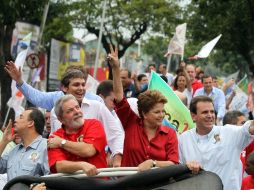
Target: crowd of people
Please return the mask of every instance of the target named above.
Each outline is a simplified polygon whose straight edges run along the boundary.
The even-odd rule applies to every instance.
[[[18,88],[26,98],[30,102],[37,108],[27,108],[14,122],[10,120],[4,132],[0,145],[0,173],[7,173],[7,181],[21,175],[36,175],[41,176],[53,173],[71,173],[81,170],[88,176],[98,175],[98,168],[113,167],[137,167],[140,172],[156,167],[165,167],[177,164],[185,164],[194,173],[198,173],[202,169],[216,173],[221,179],[225,190],[234,190],[254,188],[254,152],[254,121],[252,121],[253,106],[248,106],[249,110],[248,116],[238,110],[228,110],[230,102],[224,93],[235,83],[231,80],[222,89],[218,86],[216,77],[208,75],[194,65],[181,62],[175,76],[167,72],[165,63],[159,66],[159,72],[163,80],[170,86],[189,109],[196,127],[179,135],[172,127],[163,125],[165,114],[164,106],[168,101],[162,93],[156,90],[148,90],[148,84],[151,72],[156,72],[156,66],[152,64],[148,66],[148,72],[135,76],[125,68],[121,68],[118,58],[118,50],[111,47],[110,53],[107,58],[112,69],[113,79],[100,82],[96,94],[85,90],[87,73],[79,67],[69,67],[61,78],[61,90],[53,92],[42,92],[27,84],[22,78],[22,73],[13,62],[7,62],[5,69],[16,83]],[[16,147],[6,154],[2,154],[8,142],[13,141],[16,136],[21,137],[21,142],[17,142]],[[31,189],[38,190],[45,189],[45,184],[34,185]],[[44,116],[38,108],[47,110]]]

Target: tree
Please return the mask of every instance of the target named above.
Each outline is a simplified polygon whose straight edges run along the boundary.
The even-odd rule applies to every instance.
[[[119,57],[122,57],[127,49],[146,32],[150,30],[154,32],[160,32],[168,30],[171,26],[170,24],[174,23],[176,19],[176,14],[179,9],[174,0],[145,0],[131,0],[133,1],[128,0],[124,1],[120,0],[107,0],[107,8],[104,25],[103,24],[104,31],[102,35],[102,43],[103,47],[108,54],[110,51],[110,45],[117,45],[119,52]],[[83,0],[83,1],[71,3],[69,12],[73,18],[73,22],[76,27],[83,28],[87,29],[88,32],[94,34],[98,37],[99,35],[99,29],[101,18],[102,13],[103,1],[99,0],[89,1],[91,0]],[[113,78],[112,77],[110,68],[109,78]]]
[[[178,8],[174,1],[160,0],[155,1],[153,0],[145,0],[147,1],[139,0],[126,1],[118,0],[108,0],[107,6],[106,17],[104,24],[104,31],[102,37],[102,44],[107,53],[109,52],[109,44],[117,44],[119,51],[119,57],[123,56],[127,48],[131,46],[137,39],[149,29],[156,32],[160,32],[169,28],[170,24],[174,23],[176,15]],[[70,9],[75,11],[72,16],[75,26],[82,28],[86,28],[88,32],[99,36],[99,28],[101,19],[102,7],[103,1],[99,0],[92,1],[88,0],[83,1],[74,3],[70,5]]]
[[[202,47],[202,45],[211,39],[222,33],[222,37],[216,47],[219,51],[218,55],[222,55],[223,57],[214,56],[214,60],[217,66],[221,66],[222,59],[227,65],[227,69],[229,64],[233,65],[245,72],[250,72],[254,73],[254,42],[254,4],[252,0],[237,0],[239,1],[231,0],[220,1],[206,0],[192,0],[187,10],[186,15],[186,19],[188,23],[189,35],[190,43],[192,43],[192,46],[197,46]]]
[[[36,0],[30,1],[32,0],[17,0],[19,1],[12,0],[6,1],[2,0],[0,4],[1,4],[0,20],[0,53],[1,57],[0,62],[0,69],[1,77],[0,75],[1,89],[1,111],[2,119],[4,118],[6,113],[7,109],[6,103],[11,95],[11,79],[8,75],[4,70],[4,66],[7,60],[13,60],[10,53],[12,36],[12,32],[15,26],[15,21],[24,21],[29,22],[36,25],[40,25],[41,16],[43,12],[43,6],[40,4],[45,4],[46,0],[42,0],[39,4]]]
[[[168,44],[169,42],[168,38],[163,37],[159,36],[155,36],[157,37],[152,37],[148,40],[146,42],[143,46],[143,49],[145,53],[152,57],[152,58],[156,65],[158,65],[162,63],[166,63],[167,59],[164,56],[167,51]]]
[[[12,36],[12,32],[15,27],[16,21],[21,21],[29,23],[40,26],[44,8],[44,6],[49,0],[43,0],[39,1],[33,0],[9,0],[7,1],[1,0],[0,19],[0,66],[1,98],[1,114],[2,118],[0,118],[2,121],[5,117],[5,114],[7,110],[7,106],[6,103],[11,96],[11,79],[8,74],[4,70],[4,66],[7,60],[13,60],[10,53]],[[65,5],[60,1],[56,1],[50,4],[50,10],[48,14],[46,31],[46,35],[44,37],[44,41],[47,45],[50,40],[53,37],[57,38],[61,40],[71,39],[71,35],[72,29],[71,25],[66,18],[62,17],[61,13],[65,11]]]

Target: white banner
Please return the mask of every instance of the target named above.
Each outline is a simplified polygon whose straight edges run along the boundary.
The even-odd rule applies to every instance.
[[[222,34],[221,34],[215,38],[202,47],[197,56],[199,58],[204,58],[208,57],[210,53],[220,38],[221,38]]]
[[[184,52],[184,46],[185,42],[186,30],[187,24],[185,23],[180,25],[179,24],[176,28],[176,31],[174,35],[169,44],[167,54],[164,56],[168,56],[170,54],[178,54],[183,56]]]
[[[236,86],[234,91],[235,91],[236,94],[231,103],[229,107],[229,110],[237,110],[243,112],[245,114],[249,113],[248,112],[247,106],[246,105],[248,100],[248,96],[237,86]],[[228,97],[230,95],[229,93]]]
[[[98,85],[99,85],[99,82],[90,75],[88,73],[87,81],[86,82],[86,86],[85,86],[87,91],[91,92],[96,93]]]

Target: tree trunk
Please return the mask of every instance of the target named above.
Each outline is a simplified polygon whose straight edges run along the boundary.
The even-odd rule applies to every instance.
[[[8,109],[7,103],[9,99],[11,96],[11,79],[8,74],[8,73],[5,72],[4,67],[7,60],[11,60],[10,48],[11,48],[12,33],[14,26],[8,25],[6,26],[1,26],[0,33],[0,44],[4,44],[0,47],[1,60],[0,61],[0,70],[1,76],[0,80],[1,84],[1,121],[4,121],[5,116]],[[10,118],[14,119],[14,114],[12,110],[11,113],[8,118]]]

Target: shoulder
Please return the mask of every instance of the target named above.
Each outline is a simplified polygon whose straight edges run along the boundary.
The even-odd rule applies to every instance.
[[[63,128],[60,128],[56,130],[53,134],[59,136],[59,137],[63,137],[64,136],[64,132]]]
[[[93,100],[103,103],[104,102],[102,98],[101,97],[97,95],[92,92],[87,91],[85,94],[85,98],[89,100]]]
[[[85,119],[85,123],[83,124],[86,126],[88,126],[95,125],[93,126],[97,125],[97,126],[101,125],[101,122],[99,120],[95,119]]]
[[[186,139],[191,136],[194,136],[192,135],[196,133],[195,132],[196,128],[192,128],[192,129],[185,131],[179,135],[179,140]]]

